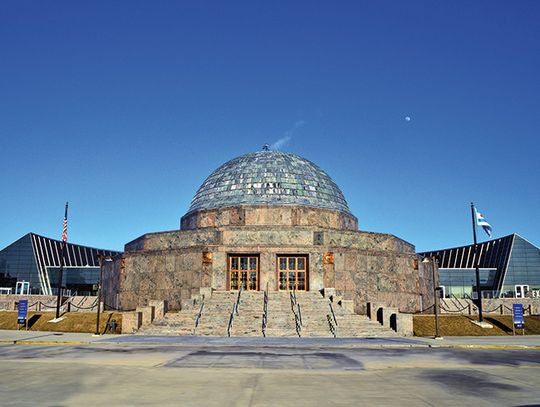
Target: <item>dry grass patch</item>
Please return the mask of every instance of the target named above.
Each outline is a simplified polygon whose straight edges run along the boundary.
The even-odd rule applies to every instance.
[[[481,328],[471,322],[478,320],[477,316],[459,315],[439,315],[439,336],[500,336],[513,335],[512,325],[513,323],[512,315],[490,315],[484,316],[484,320],[494,326],[490,329]],[[435,317],[432,315],[414,315],[413,320],[414,336],[435,336]],[[540,316],[525,316],[525,335],[540,335]],[[515,333],[521,335],[522,331],[519,329]]]
[[[65,319],[57,323],[53,323],[47,322],[56,317],[54,312],[35,312],[29,311],[27,319],[28,321],[28,330],[33,331],[79,332],[80,333],[94,333],[96,328],[96,313],[71,312],[62,314]],[[0,313],[0,329],[13,330],[18,330],[17,311],[5,311]],[[115,319],[117,323],[116,333],[121,333],[122,314],[113,312],[103,312],[100,316],[100,332],[104,334],[108,323]]]

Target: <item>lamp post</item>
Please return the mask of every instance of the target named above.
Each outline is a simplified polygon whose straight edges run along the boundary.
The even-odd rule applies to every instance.
[[[422,260],[423,263],[431,263],[432,271],[433,292],[434,296],[434,303],[435,325],[435,334],[434,339],[440,339],[439,332],[439,289],[436,283],[436,258],[432,256],[428,258],[427,257]]]
[[[111,257],[100,254],[99,257],[100,271],[98,285],[97,302],[98,300],[97,309],[96,326],[96,330],[94,335],[100,335],[100,319],[101,305],[101,301],[103,270],[103,265],[104,261],[108,262],[113,261]]]

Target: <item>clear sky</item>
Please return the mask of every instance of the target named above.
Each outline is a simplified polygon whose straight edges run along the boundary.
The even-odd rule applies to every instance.
[[[419,251],[469,244],[472,238],[469,202],[474,201],[493,227],[495,238],[515,232],[540,246],[540,1],[244,1],[67,1],[6,1],[0,13],[0,245],[1,249],[29,231],[60,239],[65,201],[70,201],[68,238],[71,242],[115,250],[144,233],[176,229],[198,187],[213,170],[228,160],[284,138],[280,150],[296,153],[318,164],[339,184],[362,230],[392,233],[416,245]]]

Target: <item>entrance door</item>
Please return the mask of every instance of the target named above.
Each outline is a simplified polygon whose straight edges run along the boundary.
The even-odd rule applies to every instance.
[[[307,291],[307,256],[278,256],[278,268],[279,290],[288,290]]]
[[[525,298],[526,295],[529,290],[529,286],[527,285],[515,285],[515,298]]]
[[[241,286],[243,290],[258,290],[259,264],[259,260],[258,256],[238,255],[230,255],[229,260],[230,290],[239,290]]]

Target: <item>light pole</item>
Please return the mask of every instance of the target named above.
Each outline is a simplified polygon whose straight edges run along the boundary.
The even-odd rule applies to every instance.
[[[100,254],[99,257],[100,271],[98,285],[97,302],[98,300],[97,307],[96,330],[94,335],[100,335],[100,321],[101,301],[103,270],[103,265],[104,261],[109,262],[113,261],[111,257]]]
[[[435,325],[435,335],[434,339],[440,339],[439,332],[439,298],[440,300],[439,292],[439,288],[437,287],[436,272],[436,258],[432,256],[428,258],[427,257],[422,260],[423,263],[431,263],[432,271],[433,292],[434,296],[434,303]]]

